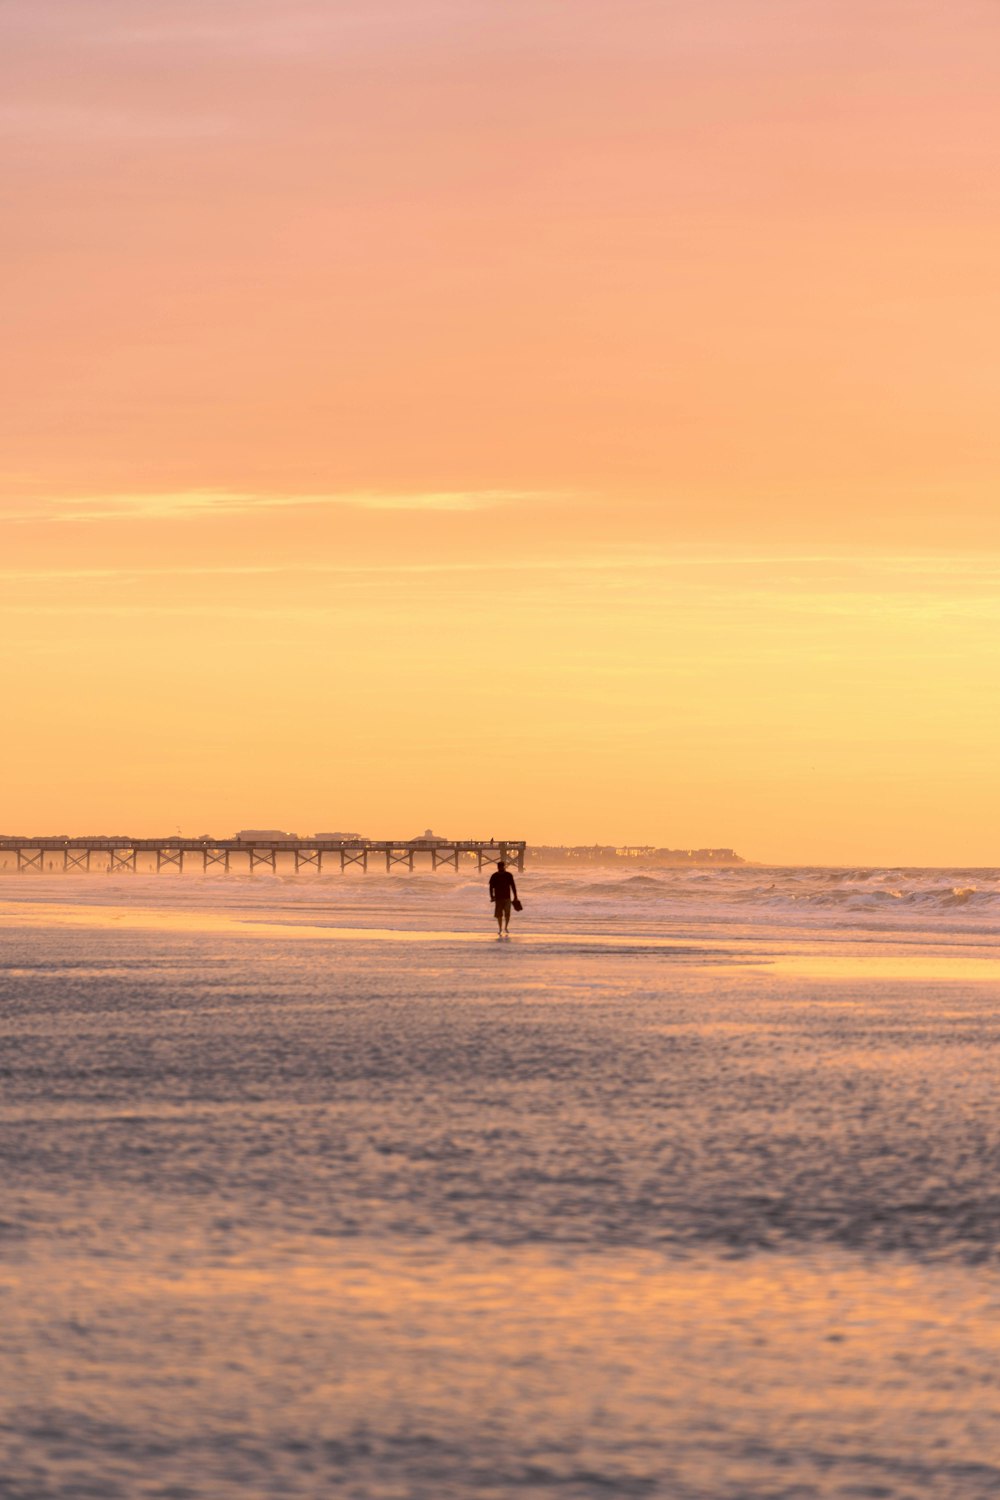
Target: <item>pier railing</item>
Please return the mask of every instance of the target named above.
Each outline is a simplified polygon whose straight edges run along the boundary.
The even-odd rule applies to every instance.
[[[419,861],[432,870],[450,869],[457,873],[461,864],[470,865],[474,860],[479,871],[486,863],[503,861],[523,872],[526,842],[518,840],[406,840],[402,841],[299,839],[258,840],[197,838],[145,839],[116,836],[90,838],[0,837],[0,870],[8,867],[19,872],[74,871],[137,872],[141,856],[147,856],[149,869],[183,871],[186,863],[200,863],[203,873],[212,870],[228,873],[242,869],[251,875],[262,869],[277,873],[279,856],[290,856],[295,874],[305,871],[321,875],[331,865],[343,872],[356,866],[366,873],[372,866],[390,873],[400,867],[412,872]]]

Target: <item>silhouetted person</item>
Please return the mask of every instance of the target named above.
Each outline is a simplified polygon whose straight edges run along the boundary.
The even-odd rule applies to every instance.
[[[495,906],[495,914],[498,925],[498,936],[502,936],[509,928],[512,902],[517,900],[516,884],[512,875],[508,872],[504,861],[500,861],[495,872],[491,875],[489,883],[489,895]]]

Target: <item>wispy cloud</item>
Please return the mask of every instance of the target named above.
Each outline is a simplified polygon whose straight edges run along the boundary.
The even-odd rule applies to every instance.
[[[992,589],[1000,586],[1000,559],[968,554],[846,554],[716,550],[660,549],[640,544],[619,546],[596,553],[475,560],[348,562],[310,562],[190,564],[132,563],[115,566],[17,567],[0,568],[0,583],[114,579],[268,577],[272,578],[490,574],[670,573],[709,582],[714,571],[751,580],[754,592],[760,592],[760,570],[768,569],[768,586],[761,597],[806,593],[818,599],[817,584],[834,580],[857,591],[883,593],[886,587],[946,587],[950,583],[978,585]]]
[[[327,0],[300,0],[277,7],[270,3],[207,4],[202,0],[198,5],[172,6],[155,15],[137,13],[134,6],[122,6],[108,37],[118,45],[197,48],[236,56],[257,54],[269,59],[284,55],[308,57],[326,53],[341,57],[346,50],[362,49],[410,34],[425,42],[429,34],[447,39],[457,31],[480,24],[487,9],[482,0],[426,0],[418,7],[409,0],[366,0],[362,3],[327,4]]]
[[[236,127],[233,119],[221,114],[205,115],[190,112],[153,112],[146,108],[120,109],[98,106],[30,102],[0,107],[0,140],[72,142],[77,145],[114,146],[120,150],[130,145],[210,139],[231,134]]]
[[[12,523],[73,521],[154,520],[246,514],[311,507],[342,507],[366,510],[461,512],[483,511],[521,503],[565,500],[567,496],[554,492],[488,489],[471,491],[360,492],[306,495],[274,495],[219,491],[191,491],[154,494],[127,494],[111,496],[48,498],[36,502],[0,505],[0,522]]]

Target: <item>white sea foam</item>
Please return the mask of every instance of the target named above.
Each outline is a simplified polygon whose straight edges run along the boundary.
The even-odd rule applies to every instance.
[[[1000,869],[729,868],[719,869],[651,866],[635,869],[593,866],[571,869],[538,864],[518,878],[530,909],[524,920],[536,930],[540,924],[652,923],[671,931],[697,922],[750,925],[780,933],[790,928],[882,930],[893,924],[914,935],[1000,935]],[[429,916],[472,923],[482,917],[487,873],[463,870],[459,873],[292,875],[288,873],[244,875],[24,875],[0,880],[0,900],[35,903],[68,901],[75,905],[117,905],[124,901],[172,908],[205,907],[245,913],[318,911],[374,926],[423,924]]]

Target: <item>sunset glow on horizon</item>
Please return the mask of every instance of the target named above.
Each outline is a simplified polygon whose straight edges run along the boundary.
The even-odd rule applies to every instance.
[[[387,0],[181,0],[149,8],[117,0],[14,0],[5,8],[0,159],[8,207],[2,252],[5,316],[0,505],[5,833],[227,834],[244,825],[407,838],[430,824],[445,835],[734,848],[755,861],[995,865],[1000,585],[996,409],[1000,182],[995,155],[1000,13],[988,3],[800,6],[788,0],[583,1]]]

